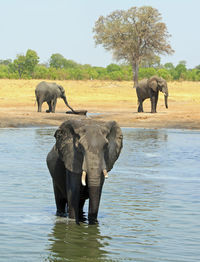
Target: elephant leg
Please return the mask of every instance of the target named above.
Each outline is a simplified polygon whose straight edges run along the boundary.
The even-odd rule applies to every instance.
[[[38,96],[37,98],[38,112],[41,112],[42,110],[42,101]]]
[[[52,112],[52,106],[51,101],[48,101],[47,103],[49,107],[48,111],[47,109],[46,112],[48,113]]]
[[[52,113],[55,113],[56,103],[57,103],[57,99],[53,99],[52,102]]]
[[[83,209],[85,202],[86,199],[80,199],[79,204],[79,221],[80,221],[84,222],[86,219],[85,215],[84,214]]]
[[[152,96],[151,99],[151,113],[156,113],[156,104],[157,104],[156,100],[156,96]]]
[[[69,218],[75,219],[77,224],[79,224],[79,213],[80,193],[81,181],[81,177],[79,174],[71,173],[69,170],[66,175],[67,192],[68,206]]]
[[[158,96],[158,92],[155,98],[155,112],[158,112],[156,110],[157,108]]]
[[[83,222],[87,219],[86,218],[84,214],[83,209],[86,199],[90,198],[89,197],[88,191],[88,187],[86,186],[82,187],[84,186],[81,186],[80,193],[79,209],[79,220]]]
[[[143,101],[137,101],[139,102],[138,111],[139,112],[143,112]]]
[[[53,183],[54,191],[55,199],[57,210],[56,214],[57,216],[66,217],[66,208],[67,200],[63,195],[55,183]]]

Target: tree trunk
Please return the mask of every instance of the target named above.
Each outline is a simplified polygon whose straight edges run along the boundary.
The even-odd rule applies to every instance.
[[[133,80],[134,84],[133,88],[137,88],[136,87],[138,84],[138,79],[139,65],[139,61],[138,60],[134,60],[132,65],[133,75]]]

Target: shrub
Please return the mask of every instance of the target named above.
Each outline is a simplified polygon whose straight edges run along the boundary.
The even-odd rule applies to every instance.
[[[139,79],[149,78],[157,74],[157,72],[155,68],[140,68],[139,71]]]

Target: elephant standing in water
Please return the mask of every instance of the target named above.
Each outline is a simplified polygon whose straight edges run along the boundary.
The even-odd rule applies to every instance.
[[[67,107],[69,107],[74,114],[75,112],[69,105],[66,98],[65,91],[63,87],[55,83],[51,83],[43,81],[37,85],[37,86],[35,90],[36,99],[38,107],[38,112],[41,112],[43,102],[47,102],[49,108],[46,112],[51,113],[49,112],[55,113],[55,109],[57,101],[57,98],[62,98],[64,101]]]
[[[56,142],[52,149],[47,156],[47,165],[53,181],[54,192],[58,216],[66,216],[66,207],[69,214],[69,218],[75,219],[76,223],[79,224],[79,222],[84,220],[83,211],[85,200],[89,198],[89,203],[88,218],[89,224],[94,224],[97,222],[97,218],[104,178],[108,176],[107,172],[111,170],[120,153],[122,146],[122,142],[123,136],[120,128],[115,121],[105,122],[87,119],[85,120],[69,120],[63,123],[55,133]]]
[[[143,112],[143,101],[148,98],[150,98],[151,102],[151,113],[156,113],[156,109],[158,100],[159,91],[163,92],[164,93],[165,101],[165,105],[167,109],[168,107],[168,102],[167,104],[168,96],[168,89],[166,80],[163,79],[163,78],[155,76],[154,76],[149,79],[145,79],[139,82],[137,86],[136,87],[136,91],[138,99],[138,104],[139,104],[138,108],[138,112]]]

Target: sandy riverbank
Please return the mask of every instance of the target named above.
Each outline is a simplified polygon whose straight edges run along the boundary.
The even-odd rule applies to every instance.
[[[150,114],[150,100],[146,100],[144,104],[145,113],[137,113],[137,101],[135,89],[132,88],[132,82],[91,81],[55,81],[65,88],[66,93],[69,104],[75,109],[88,109],[88,117],[101,120],[115,120],[119,123],[121,127],[158,128],[172,128],[195,129],[200,129],[200,82],[168,82],[169,93],[168,110],[164,105],[164,98],[162,93],[160,93],[157,110],[157,114]],[[44,113],[48,106],[44,103],[42,113],[37,113],[37,108],[35,102],[35,93],[34,95],[35,86],[42,80],[0,80],[0,127],[17,127],[40,126],[58,126],[64,121],[72,117],[80,118],[80,116],[64,114],[68,110],[61,99],[57,100],[56,114],[50,114]]]

